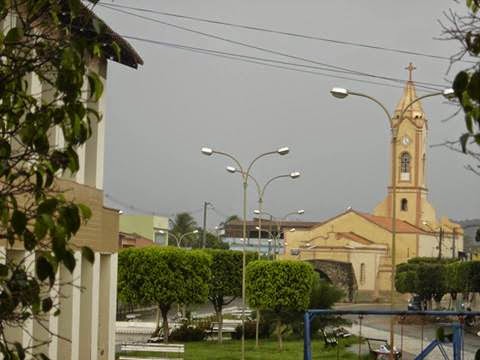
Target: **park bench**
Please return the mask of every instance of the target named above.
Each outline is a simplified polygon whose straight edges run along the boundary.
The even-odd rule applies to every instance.
[[[236,325],[238,324],[229,324],[228,322],[224,322],[222,327],[222,336],[224,335],[223,334],[227,334],[231,335],[236,332]],[[209,337],[213,337],[217,335],[219,330],[219,322],[212,322],[209,329],[207,331],[207,336]]]
[[[132,344],[122,344],[119,350],[123,353],[128,353],[120,355],[119,360],[183,360],[184,346],[183,344],[171,344],[149,343],[136,343]],[[158,353],[158,356],[143,357],[128,355],[129,352],[141,352]],[[170,357],[166,358],[165,355],[168,354],[182,354],[181,357],[172,358]]]
[[[369,349],[370,353],[374,356],[375,359],[381,360],[385,359],[386,360],[390,358],[390,346],[386,340],[384,339],[368,338],[364,338],[367,342]],[[401,359],[402,353],[398,350],[394,348],[394,356],[395,360]]]
[[[338,341],[336,335],[335,337],[335,333],[326,332],[325,329],[322,329],[322,335],[325,343],[325,347],[335,346],[338,345]]]

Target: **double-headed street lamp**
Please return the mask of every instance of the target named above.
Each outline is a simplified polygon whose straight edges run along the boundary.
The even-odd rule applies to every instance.
[[[287,178],[296,179],[300,177],[300,172],[296,171],[287,174],[280,175],[270,178],[262,187],[255,177],[250,174],[247,176],[255,183],[257,190],[258,200],[258,204],[260,213],[263,211],[264,195],[267,188],[272,182],[278,179]],[[257,228],[258,232],[258,241],[257,248],[258,256],[260,256],[261,237],[262,225],[262,219],[259,215]],[[227,166],[226,170],[231,173],[237,173],[241,174],[240,170],[232,166]]]
[[[243,236],[242,259],[242,317],[241,315],[242,325],[241,350],[241,359],[245,360],[245,303],[246,299],[245,290],[245,272],[246,262],[245,249],[247,234],[247,197],[248,179],[249,179],[251,170],[256,161],[264,157],[277,154],[283,156],[289,153],[289,147],[282,147],[275,151],[272,151],[260,154],[251,161],[245,169],[240,162],[232,155],[228,153],[211,149],[212,148],[204,147],[200,151],[205,155],[210,156],[214,154],[221,155],[230,158],[237,166],[242,177],[243,187]]]
[[[271,243],[273,241],[274,241],[274,245],[281,237],[281,234],[286,232],[281,230],[276,232],[275,233],[267,230],[266,231],[271,239],[268,239],[268,257],[270,257]],[[291,228],[287,231],[291,232],[295,232],[296,230],[295,228]],[[258,230],[260,229],[257,225],[256,229]],[[284,243],[285,244],[286,244],[285,240]]]
[[[391,267],[392,265],[391,278],[391,287],[390,295],[391,307],[393,310],[394,304],[396,254],[396,190],[397,158],[396,146],[398,138],[398,128],[394,122],[394,116],[391,115],[385,105],[375,98],[369,95],[362,93],[350,91],[344,88],[334,87],[330,92],[335,98],[343,99],[350,95],[362,97],[372,101],[381,107],[387,118],[391,133],[392,155],[392,211],[391,216],[392,226]],[[452,98],[455,95],[453,89],[445,89],[445,90],[420,96],[409,103],[403,108],[400,114],[397,118],[400,123],[409,108],[414,104],[423,99],[441,95],[448,99]],[[390,355],[393,359],[394,333],[394,322],[392,316],[390,324],[390,339],[391,351]],[[410,72],[413,66],[409,66]],[[411,81],[411,72],[410,73],[410,77],[409,81]]]
[[[170,232],[168,235],[173,237],[175,240],[177,244],[177,247],[181,247],[182,240],[186,237],[190,235],[196,234],[200,231],[197,230],[196,230],[182,234],[180,234],[180,236],[175,235],[175,234]],[[166,231],[162,230],[160,230],[157,232],[163,235],[166,234]]]
[[[270,221],[271,221],[275,222],[277,229],[277,234],[281,234],[281,230],[282,222],[286,220],[289,216],[294,215],[303,215],[305,211],[303,209],[297,210],[298,211],[288,213],[282,217],[278,218],[274,216],[268,212],[264,211],[259,210],[261,209],[255,209],[254,213],[260,216],[264,214],[270,216]],[[272,236],[272,238],[274,242],[274,254],[273,258],[276,259],[277,249],[277,243],[278,237],[274,238]]]

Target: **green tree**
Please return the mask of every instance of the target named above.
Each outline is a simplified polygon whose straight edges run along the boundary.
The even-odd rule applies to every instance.
[[[160,327],[160,313],[162,318],[164,341],[168,342],[169,327],[168,322],[168,313],[174,303],[181,304],[188,304],[203,303],[208,297],[208,286],[211,274],[211,257],[203,251],[189,251],[177,248],[147,247],[145,248],[133,248],[124,250],[119,253],[118,288],[118,296],[123,302],[133,304],[155,304],[157,308],[157,324],[155,333],[159,333]]]
[[[63,264],[71,273],[75,266],[75,259],[69,243],[80,227],[92,215],[86,206],[68,200],[55,180],[56,176],[65,172],[74,174],[80,169],[77,151],[91,136],[91,123],[99,121],[101,117],[88,104],[97,102],[102,95],[103,86],[98,74],[88,68],[92,59],[120,55],[119,46],[106,35],[106,25],[88,13],[80,0],[61,1],[53,0],[2,0],[0,4],[0,24],[9,26],[4,32],[0,33],[0,238],[11,246],[15,243],[30,251],[36,251],[35,273],[27,271],[22,261],[14,263],[10,261],[0,265],[0,282],[2,290],[0,296],[0,336],[4,339],[5,325],[21,328],[25,322],[49,313],[53,303],[49,290],[53,286],[58,267]],[[24,349],[20,343],[10,344],[1,341],[0,351],[5,359],[22,358],[32,352],[32,348]],[[50,143],[51,133],[58,128],[65,142],[60,146]],[[31,93],[33,80],[43,84],[43,93]],[[84,249],[87,258],[93,261],[92,250]],[[82,94],[88,89],[88,100]],[[48,101],[41,96],[48,92]]]
[[[211,271],[208,299],[213,305],[219,325],[218,336],[219,343],[222,343],[222,334],[223,318],[222,313],[223,307],[229,304],[242,294],[242,251],[220,250],[206,250],[212,256]],[[256,254],[252,253],[246,253],[246,260],[247,263],[256,258]]]
[[[284,260],[274,261],[257,260],[250,263],[247,267],[246,277],[247,285],[246,289],[249,306],[262,310],[268,310],[272,311],[276,318],[276,331],[279,350],[283,350],[282,335],[283,324],[282,319],[283,315],[296,311],[301,311],[308,308],[313,284],[316,275],[311,265],[305,262]]]
[[[463,112],[466,126],[466,131],[461,135],[457,147],[457,142],[447,142],[446,145],[453,150],[460,151],[470,156],[475,164],[468,164],[466,168],[480,176],[480,150],[477,148],[480,143],[480,69],[478,60],[476,64],[456,74],[453,84],[453,88],[457,99]],[[452,11],[446,13],[446,24],[442,24],[445,39],[458,41],[462,49],[452,57],[454,61],[460,60],[466,55],[473,57],[478,59],[480,53],[480,19],[478,15],[479,5],[479,0],[466,0],[467,10],[465,14],[458,14]]]
[[[434,299],[438,304],[441,300],[444,294],[448,292],[448,287],[445,266],[453,260],[432,258],[414,258],[405,263],[397,265],[395,283],[396,289],[401,293],[413,293],[418,295],[424,300],[428,302],[431,309],[431,300]]]
[[[184,235],[195,231],[198,227],[197,223],[190,213],[186,212],[178,213],[172,221],[172,229],[169,231],[178,239]],[[188,247],[193,248],[198,239],[198,234],[192,234],[184,237],[182,241],[181,247]],[[170,245],[176,246],[176,243],[170,243]],[[174,240],[175,239],[170,239],[169,242]]]

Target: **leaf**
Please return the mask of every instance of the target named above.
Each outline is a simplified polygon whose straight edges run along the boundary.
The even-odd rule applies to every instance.
[[[46,312],[50,311],[53,306],[53,302],[51,298],[49,297],[42,300],[42,311],[46,313]]]
[[[38,278],[42,281],[46,280],[48,278],[52,278],[52,276],[55,277],[54,271],[52,266],[48,260],[43,256],[39,256],[36,261],[36,273]]]
[[[116,60],[119,61],[120,61],[121,57],[121,47],[116,43],[118,42],[113,42],[111,45],[116,57]]]
[[[94,73],[92,73],[88,75],[89,86],[90,88],[90,96],[93,97],[95,101],[98,101],[102,95],[104,86],[103,87],[103,83],[98,74]]]
[[[90,219],[92,215],[92,213],[91,209],[87,206],[83,204],[77,204],[78,208],[80,209],[80,213],[81,213],[83,219],[86,220]]]
[[[37,243],[36,239],[33,233],[27,229],[26,229],[24,233],[23,234],[24,246],[26,250],[30,251],[34,250],[35,247]]]
[[[4,139],[0,139],[0,159],[7,159],[10,157],[11,151],[11,147],[9,141],[8,141]]]
[[[8,266],[4,264],[1,264],[0,262],[0,277],[4,277],[8,276],[9,270]]]
[[[76,261],[74,256],[71,251],[66,251],[63,258],[63,262],[66,267],[70,272],[71,273],[73,273],[76,263]]]
[[[43,221],[43,217],[39,217],[38,219],[37,217],[34,227],[34,233],[38,240],[42,240],[46,235],[48,231],[48,225]],[[44,215],[47,216],[49,215]]]
[[[462,94],[465,90],[468,84],[469,77],[467,72],[463,71],[460,71],[456,76],[453,83],[453,88],[455,92],[456,96],[460,98]]]
[[[15,232],[15,233],[19,235],[23,233],[25,229],[27,224],[27,220],[26,215],[22,212],[18,210],[14,210],[11,221],[12,222],[12,226]]]
[[[470,79],[468,84],[467,91],[471,99],[478,101],[480,101],[480,73],[476,71],[477,72],[474,72]]]
[[[94,253],[91,248],[87,247],[82,247],[82,254],[89,262],[93,264],[95,260],[95,256]]]
[[[20,27],[15,27],[11,29],[10,29],[5,37],[4,41],[5,45],[13,45],[21,40],[24,34],[23,29]]]
[[[40,203],[42,204],[39,204],[37,211],[38,214],[47,214],[51,215],[55,210],[58,204],[58,200],[55,198],[50,198]]]
[[[23,347],[19,342],[15,342],[14,345],[15,348],[18,355],[19,360],[24,360],[25,358],[25,349],[24,351]]]

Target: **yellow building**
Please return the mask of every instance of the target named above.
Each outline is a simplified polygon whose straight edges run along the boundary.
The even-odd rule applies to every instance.
[[[436,257],[455,257],[458,252],[463,250],[463,228],[444,217],[438,220],[435,209],[427,200],[428,191],[426,186],[427,142],[428,122],[420,101],[408,108],[404,116],[400,118],[403,109],[417,98],[413,80],[408,80],[403,93],[393,115],[393,125],[398,135],[398,141],[394,144],[397,156],[397,177],[393,179],[393,166],[391,166],[390,184],[385,200],[376,206],[372,214],[349,210],[308,229],[286,234],[286,247],[285,258],[310,261],[323,276],[345,289],[350,300],[371,300],[381,297],[389,292],[391,282],[392,210],[393,181],[396,181],[396,264],[417,256]]]

